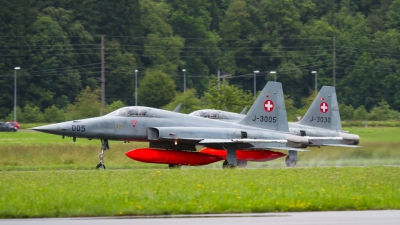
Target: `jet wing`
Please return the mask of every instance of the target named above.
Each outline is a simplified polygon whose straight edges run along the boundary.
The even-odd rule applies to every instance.
[[[272,140],[266,139],[267,140],[259,139],[203,139],[203,140],[198,143],[200,144],[219,143],[287,143],[287,140],[279,140],[281,139],[276,140]]]
[[[201,141],[200,140],[199,145],[220,144],[238,143],[247,144],[249,148],[256,147],[255,144],[262,143],[263,149],[267,148],[268,149],[282,150],[291,151],[310,151],[303,149],[299,148],[295,148],[272,145],[267,145],[270,144],[275,144],[277,143],[282,144],[286,144],[288,140],[283,140],[279,139],[275,140],[264,139],[266,140],[260,139],[205,139]]]
[[[304,136],[305,138],[315,140],[343,140],[343,138],[341,137],[318,137],[308,136]]]
[[[273,147],[270,149],[282,150],[293,151],[306,152],[311,150],[309,150],[299,148],[295,148],[283,147]]]
[[[363,146],[353,145],[337,144],[324,144],[321,146],[336,147],[343,147],[354,148],[358,148]]]

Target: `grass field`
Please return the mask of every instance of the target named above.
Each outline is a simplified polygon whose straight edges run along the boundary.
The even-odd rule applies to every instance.
[[[147,143],[132,143],[110,142],[111,150],[105,152],[106,171],[97,171],[93,168],[98,162],[98,154],[100,150],[100,141],[79,139],[74,143],[71,138],[62,139],[58,136],[29,131],[13,133],[0,132],[0,218],[49,217],[172,214],[247,212],[296,211],[339,210],[400,209],[400,128],[350,128],[346,130],[360,135],[362,148],[310,148],[311,152],[299,153],[298,168],[285,168],[284,158],[262,163],[249,163],[248,169],[222,170],[220,162],[200,167],[184,167],[179,170],[169,170],[166,165],[148,164],[133,161],[125,156],[125,152],[135,148],[147,146]]]
[[[71,138],[62,139],[60,136],[28,131],[21,132],[12,133],[4,132],[0,133],[0,153],[3,155],[0,158],[0,170],[26,170],[79,169],[93,169],[98,162],[98,155],[100,151],[100,140],[93,140],[79,139],[74,143]],[[305,167],[328,166],[349,166],[347,165],[359,166],[400,165],[400,128],[348,128],[349,131],[360,135],[362,148],[335,148],[331,147],[315,148],[309,148],[310,152],[305,152],[299,153],[299,158],[298,167]],[[110,143],[111,150],[105,152],[105,161],[106,165],[109,169],[146,168],[167,168],[167,165],[149,164],[136,162],[126,157],[125,152],[137,148],[148,146],[148,143],[127,143],[112,141]],[[273,161],[262,163],[249,163],[249,167],[254,168],[262,167],[263,168],[285,168],[284,157]],[[221,168],[221,161],[204,167],[209,168]]]
[[[356,210],[379,209],[400,209],[400,176],[399,169],[394,167],[367,167],[365,168],[309,168],[287,169],[241,169],[231,170],[199,169],[165,170],[148,169],[142,170],[78,171],[24,171],[0,172],[1,179],[0,184],[0,218],[96,216],[141,215],[173,214],[214,213],[294,211]]]

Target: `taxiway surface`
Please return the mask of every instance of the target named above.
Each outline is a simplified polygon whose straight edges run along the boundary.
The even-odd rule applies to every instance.
[[[377,225],[400,225],[400,210],[382,210],[380,211],[340,211],[318,212],[272,213],[242,214],[223,214],[189,215],[162,216],[152,217],[115,217],[93,218],[60,218],[38,219],[6,219],[0,220],[0,225],[51,225],[55,224],[60,225],[67,225],[71,224],[78,225],[104,225],[108,224],[119,225],[143,224],[148,225],[157,225],[161,224],[166,225],[201,225],[222,224],[237,225],[250,224],[255,225],[259,224],[290,225],[312,225],[316,224],[323,225]]]

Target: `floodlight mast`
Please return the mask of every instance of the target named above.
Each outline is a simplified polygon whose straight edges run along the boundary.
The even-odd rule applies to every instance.
[[[276,73],[278,72],[274,71],[270,71],[270,74],[274,74],[274,80],[276,83]]]
[[[256,98],[256,74],[260,72],[258,70],[254,70],[256,71],[253,71],[254,79],[253,78],[254,82],[254,98]]]
[[[317,93],[318,92],[317,87],[317,71],[312,71],[313,74],[315,74],[315,92]]]
[[[17,96],[16,94],[17,88],[16,84],[17,86],[17,70],[21,69],[19,68],[21,67],[15,67],[14,70],[14,122],[18,121],[16,119],[16,106]]]
[[[138,70],[135,70],[135,106],[137,106],[137,82],[138,84],[137,79]]]

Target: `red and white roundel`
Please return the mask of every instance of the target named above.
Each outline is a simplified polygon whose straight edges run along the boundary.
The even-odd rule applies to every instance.
[[[266,100],[264,104],[264,107],[265,111],[269,112],[273,111],[274,107],[274,102],[271,100]]]
[[[320,111],[323,113],[327,113],[329,108],[328,104],[326,102],[322,102],[320,105]]]

